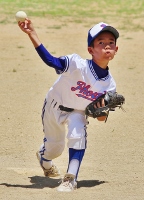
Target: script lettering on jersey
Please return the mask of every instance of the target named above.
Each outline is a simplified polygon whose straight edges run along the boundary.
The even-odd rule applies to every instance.
[[[77,84],[77,86],[76,87],[72,87],[71,90],[74,91],[78,90],[78,92],[80,93],[76,94],[79,98],[80,97],[93,101],[103,94],[103,93],[94,92],[91,90],[89,90],[91,86],[90,85],[86,85],[86,83],[82,81],[78,81]]]

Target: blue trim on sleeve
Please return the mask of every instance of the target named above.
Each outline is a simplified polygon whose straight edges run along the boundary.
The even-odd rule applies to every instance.
[[[57,74],[61,74],[67,71],[69,67],[69,60],[67,56],[62,57],[58,58],[60,59],[60,63],[61,61],[64,67],[65,66],[62,70],[56,70]]]

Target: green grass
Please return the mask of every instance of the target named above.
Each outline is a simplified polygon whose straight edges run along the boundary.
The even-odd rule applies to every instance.
[[[126,27],[132,26],[137,28],[139,29],[143,29],[143,25],[137,24],[137,22],[133,22],[133,20],[139,20],[139,19],[143,20],[144,16],[144,0],[23,0],[25,1],[19,0],[0,0],[0,10],[1,14],[9,15],[13,15],[19,10],[24,10],[29,16],[33,16],[44,17],[49,16],[57,18],[62,17],[69,17],[73,19],[73,21],[78,23],[85,22],[87,18],[88,19],[95,21],[98,19],[109,20],[113,22],[122,21],[122,24],[125,24],[120,28],[126,29]],[[1,23],[5,22],[5,19],[1,19]]]

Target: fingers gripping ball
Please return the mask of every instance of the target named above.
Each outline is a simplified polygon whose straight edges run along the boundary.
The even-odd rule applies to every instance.
[[[95,100],[86,107],[85,112],[86,116],[88,116],[94,118],[100,117],[102,116],[106,116],[106,121],[109,114],[109,111],[111,111],[118,107],[123,109],[121,110],[125,111],[124,110],[122,107],[122,106],[125,102],[125,100],[124,96],[119,94],[116,91],[115,93],[109,92],[105,92],[107,93],[100,96],[100,97]],[[100,103],[102,99],[104,99],[105,105],[104,107],[96,107],[97,103]]]
[[[18,11],[15,16],[17,22],[20,22],[18,21],[23,22],[24,22],[27,17],[27,14],[23,11]]]

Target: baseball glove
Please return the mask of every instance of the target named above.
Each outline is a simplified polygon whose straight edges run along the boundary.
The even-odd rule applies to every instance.
[[[114,93],[110,92],[106,92],[106,93],[102,95],[95,100],[86,107],[85,111],[85,115],[88,117],[97,118],[97,117],[106,116],[106,118],[105,122],[106,122],[109,114],[109,111],[114,111],[116,107],[118,107],[122,109],[124,111],[123,107],[121,106],[125,103],[125,99],[124,96],[119,94],[116,92]],[[102,99],[104,99],[105,105],[104,107],[99,107],[98,109],[97,104],[98,102],[101,106],[101,103]]]

